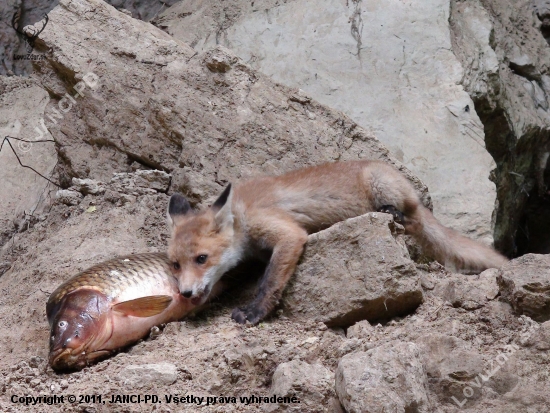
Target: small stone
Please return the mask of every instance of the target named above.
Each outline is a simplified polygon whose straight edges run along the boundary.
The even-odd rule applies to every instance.
[[[97,181],[90,179],[86,179],[72,178],[72,186],[76,191],[80,192],[85,195],[99,195],[105,193],[106,188],[102,182]]]
[[[149,334],[150,339],[154,339],[161,335],[162,333],[162,332],[158,326],[153,326],[150,331],[150,336]]]
[[[294,360],[279,365],[274,372],[270,394],[285,397],[289,397],[296,396],[301,402],[300,407],[300,411],[319,411],[319,406],[326,406],[329,402],[331,398],[335,397],[334,388],[334,374],[329,370],[320,364],[309,364],[303,361],[298,360]],[[268,411],[297,411],[292,409],[290,405],[278,405],[274,404],[269,406]]]
[[[129,204],[136,202],[136,196],[133,195],[121,194],[117,206],[118,204],[122,205]]]
[[[134,173],[135,175],[135,182],[136,186],[140,187],[153,189],[159,192],[166,192],[170,186],[171,175],[163,171],[159,170],[139,170]]]
[[[167,191],[171,181],[171,175],[161,170],[138,170],[131,173],[114,173],[110,183],[111,189],[122,194],[128,194],[136,196],[151,194],[155,194],[158,192],[165,192]],[[109,195],[110,199],[112,196],[110,193]]]
[[[58,202],[67,205],[71,206],[78,205],[81,201],[83,197],[83,195],[79,192],[72,190],[58,190],[56,193],[56,198]]]
[[[237,61],[236,57],[232,56],[228,50],[220,46],[206,53],[204,61],[208,69],[213,72],[218,73],[225,73],[229,71],[234,63]]]
[[[170,363],[160,363],[156,364],[132,365],[126,366],[119,374],[118,379],[130,387],[139,388],[148,385],[160,384],[165,385],[172,385],[177,379],[177,367]]]
[[[308,96],[306,94],[303,90],[299,89],[297,93],[292,94],[289,99],[292,101],[299,103],[304,105],[310,102],[311,102],[311,98]],[[312,118],[309,119],[314,119],[314,117]],[[309,110],[308,113],[309,115]]]
[[[33,356],[29,361],[29,363],[28,363],[31,368],[37,368],[43,361],[44,363],[44,359],[38,356]]]
[[[374,334],[375,330],[373,326],[366,320],[363,320],[351,326],[347,330],[347,338],[356,338],[360,339],[369,338]]]

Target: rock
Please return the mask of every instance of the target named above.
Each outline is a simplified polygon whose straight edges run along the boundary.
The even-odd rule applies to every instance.
[[[519,342],[524,346],[530,347],[531,346],[540,351],[546,351],[550,350],[550,321],[547,321],[539,325],[534,322],[530,325],[522,335],[522,341]]]
[[[125,385],[135,388],[139,388],[154,385],[172,385],[177,379],[177,367],[170,363],[158,363],[158,364],[128,365],[120,372],[119,379]]]
[[[294,360],[289,362],[283,363],[277,366],[273,375],[270,396],[274,395],[284,397],[289,397],[296,396],[300,403],[295,405],[288,403],[271,405],[264,410],[271,412],[280,411],[319,412],[331,412],[330,405],[335,396],[333,385],[334,381],[334,374],[329,370],[320,364],[309,364],[303,361],[298,360]]]
[[[220,46],[219,46],[214,49],[209,51],[205,54],[204,61],[209,70],[213,72],[224,73],[230,70],[232,65],[237,62],[237,58],[228,50]]]
[[[470,276],[458,274],[447,274],[446,278],[438,281],[433,291],[434,294],[456,307],[461,307],[467,310],[474,310],[482,307],[490,300],[495,299],[499,292],[498,286],[496,281],[497,269],[489,269],[476,276]]]
[[[533,0],[533,5],[534,3],[536,13],[542,24],[541,31],[546,40],[550,44],[550,0]]]
[[[172,177],[164,171],[156,170],[139,170],[132,173],[115,173],[110,182],[111,187],[120,193],[136,195],[153,194],[157,192],[167,192]],[[112,196],[111,194],[109,200]]]
[[[18,25],[23,31],[43,19],[59,2],[59,0],[5,0],[0,11],[0,20],[7,23],[0,28],[0,37],[2,41],[0,48],[0,75],[7,75],[28,76],[34,71],[30,60],[14,60],[14,55],[27,53],[28,47],[23,36],[16,33],[12,27],[11,22],[16,12],[20,10],[22,14]],[[122,12],[137,19],[148,21],[156,17],[163,8],[175,4],[178,0],[164,0],[160,2],[148,0],[109,0],[105,2],[117,8]],[[35,47],[31,54],[36,55],[42,54],[38,47]],[[37,26],[42,28],[42,22]]]
[[[170,184],[171,176],[167,173],[163,171],[157,170],[139,170],[134,173],[135,175],[135,185],[139,187],[150,188],[163,193],[167,192]]]
[[[72,190],[58,190],[55,195],[58,202],[71,206],[78,205],[84,196],[79,192]]]
[[[346,334],[347,338],[351,338],[368,339],[375,331],[374,327],[366,320],[364,320],[356,323],[348,328]]]
[[[274,83],[225,49],[200,54],[152,25],[143,23],[117,11],[100,0],[62,0],[49,15],[48,29],[40,35],[47,57],[37,72],[37,80],[53,97],[46,109],[47,116],[66,102],[65,94],[75,96],[75,80],[81,80],[82,97],[78,97],[72,108],[55,124],[46,123],[64,153],[59,159],[62,180],[74,177],[108,182],[115,173],[129,172],[134,161],[148,168],[169,172],[172,176],[171,191],[183,192],[195,204],[206,204],[219,195],[226,183],[261,173],[281,173],[298,167],[330,161],[366,158],[381,159],[396,165],[409,177],[429,206],[426,188],[415,178],[369,133],[343,114],[313,101],[305,105],[288,100],[295,90]],[[218,61],[231,62],[231,69],[224,73],[212,72],[204,63]],[[84,43],[76,41],[84,34],[101,33],[101,39],[92,38]],[[78,20],[78,27],[65,23]],[[89,56],[94,56],[94,65],[90,65]],[[125,35],[119,36],[123,27]]]
[[[33,72],[30,60],[21,59],[15,60],[15,55],[24,55],[31,52],[24,36],[16,32],[13,28],[11,23],[17,11],[22,11],[17,25],[21,32],[28,32],[31,26],[44,19],[44,15],[57,5],[57,0],[50,1],[38,0],[4,0],[0,9],[0,21],[5,22],[0,28],[0,38],[2,41],[0,44],[0,75],[16,76],[28,76]],[[32,50],[32,54],[40,54],[36,47]],[[42,28],[42,23],[37,26]]]
[[[290,283],[283,296],[283,305],[290,315],[298,319],[321,321],[330,326],[347,326],[364,319],[370,320],[387,319],[413,311],[422,301],[422,292],[418,275],[405,247],[396,232],[391,215],[379,213],[370,213],[337,224],[327,229],[309,236],[305,252]]]
[[[511,390],[518,382],[517,376],[514,372],[514,367],[508,356],[504,358],[492,355],[487,363],[482,355],[471,347],[466,341],[455,337],[441,334],[427,334],[417,341],[429,381],[429,388],[439,399],[441,404],[451,402],[461,407],[468,403],[468,407],[474,404],[488,391],[493,391],[499,394],[504,394]],[[503,353],[502,347],[497,354]]]
[[[346,355],[339,361],[336,373],[336,391],[339,399],[345,410],[350,413],[381,413],[386,412],[405,413],[410,412],[427,413],[432,411],[427,394],[427,377],[422,364],[417,346],[413,343],[396,341],[379,346],[366,352],[359,352]]]
[[[419,339],[417,343],[418,344],[424,359],[425,370],[429,377],[439,378],[453,375],[457,377],[460,375],[468,378],[472,378],[482,371],[482,367],[483,361],[478,354],[468,349],[468,345],[465,341],[455,337],[441,334],[427,334]]]
[[[255,69],[270,76],[275,81],[304,92],[289,94],[289,100],[305,106],[313,99],[344,112],[360,125],[375,132],[377,137],[403,163],[426,182],[435,200],[435,215],[445,225],[490,243],[492,239],[491,218],[495,196],[495,184],[488,179],[494,162],[484,147],[484,130],[471,99],[461,86],[462,66],[452,50],[449,23],[449,1],[441,0],[407,3],[396,1],[391,3],[391,13],[387,13],[387,3],[365,1],[318,0],[313,8],[310,0],[277,1],[265,0],[227,0],[222,3],[191,0],[183,0],[162,12],[157,21],[168,33],[192,46],[200,54],[217,45],[225,46]]]
[[[96,195],[104,194],[106,189],[103,183],[90,179],[86,179],[72,178],[72,188],[77,191],[80,192],[84,195],[89,195],[87,194]]]
[[[512,261],[506,265],[501,269],[497,279],[502,299],[511,304],[517,314],[524,314],[539,322],[550,321],[550,255],[545,255],[527,254]]]
[[[28,363],[31,368],[36,368],[40,366],[45,360],[39,356],[34,356],[30,358],[29,363]]]
[[[540,24],[533,10],[533,0],[520,0],[511,7],[509,3],[493,0],[476,0],[467,2],[451,1],[451,22],[452,49],[461,62],[464,69],[462,84],[473,100],[480,119],[484,126],[486,147],[498,165],[491,177],[497,188],[497,201],[495,213],[495,246],[502,252],[510,256],[532,252],[550,252],[550,244],[545,242],[550,226],[543,218],[549,215],[548,206],[540,202],[538,195],[546,192],[548,184],[542,179],[547,163],[536,165],[549,150],[549,138],[545,131],[550,127],[548,104],[549,89],[545,89],[544,77],[547,73],[547,63],[550,59],[550,49],[539,28]]]
[[[52,140],[52,136],[41,123],[49,98],[48,93],[31,80],[17,77],[0,77],[0,143],[2,147],[0,154],[0,216],[0,247],[4,244],[16,230],[13,225],[14,220],[41,213],[44,207],[49,207],[45,201],[51,197],[55,187],[31,169],[22,167],[11,149],[10,143],[22,163],[33,168],[41,174],[55,181],[52,172],[58,159],[54,142],[33,142],[37,140]],[[2,51],[12,51],[11,47],[18,43],[12,44],[0,45],[0,60],[3,60]],[[14,139],[4,142],[5,136],[27,140],[32,142],[19,141]],[[0,29],[0,38],[4,41],[12,36],[2,37],[3,25]],[[0,16],[4,16],[5,9],[0,8]],[[5,67],[0,63],[0,72]]]

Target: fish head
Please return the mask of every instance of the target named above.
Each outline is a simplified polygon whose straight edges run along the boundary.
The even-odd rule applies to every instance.
[[[50,320],[51,328],[49,361],[53,369],[58,371],[79,370],[85,367],[89,362],[109,353],[101,349],[101,345],[105,343],[111,335],[108,310],[108,298],[100,292],[89,289],[81,289],[68,294],[63,298],[52,312]]]

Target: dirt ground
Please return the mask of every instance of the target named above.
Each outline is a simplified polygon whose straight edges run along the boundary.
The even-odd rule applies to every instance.
[[[204,311],[189,319],[168,324],[157,336],[148,338],[108,359],[76,373],[56,374],[47,364],[49,330],[44,311],[49,293],[63,280],[83,269],[105,259],[126,253],[163,250],[169,236],[163,218],[168,196],[163,193],[135,196],[124,202],[115,193],[95,196],[88,195],[75,207],[56,202],[25,231],[14,234],[2,253],[2,259],[11,261],[10,268],[0,279],[1,296],[0,323],[2,354],[0,365],[2,375],[0,411],[65,412],[178,412],[197,411],[197,405],[168,403],[166,397],[170,395],[205,397],[236,397],[236,403],[222,403],[201,407],[201,412],[274,411],[277,405],[239,403],[239,396],[271,396],[273,373],[279,364],[295,360],[322,365],[333,374],[341,357],[354,351],[367,350],[390,341],[412,341],[422,348],[428,371],[431,362],[440,370],[457,357],[443,351],[445,340],[454,340],[453,348],[462,351],[457,359],[481,365],[461,367],[467,377],[492,360],[508,343],[520,343],[521,333],[527,328],[507,304],[496,299],[487,300],[477,309],[464,310],[465,303],[449,303],[448,286],[461,277],[476,284],[476,278],[448,273],[437,265],[419,265],[425,295],[424,302],[413,314],[373,326],[369,333],[358,337],[347,337],[344,328],[329,329],[323,324],[298,322],[286,316],[285,309],[279,308],[273,316],[255,327],[237,325],[230,317],[231,309],[248,298],[254,285],[232,288]],[[473,411],[506,412],[506,398],[524,399],[526,391],[534,406],[545,387],[529,383],[547,383],[549,356],[525,341],[516,353],[464,408]],[[301,403],[281,405],[277,411],[339,411],[332,385],[322,389],[320,396],[306,386],[292,388]],[[458,412],[451,398],[456,383],[435,374],[430,379],[430,396],[440,412]],[[53,395],[102,396],[102,403],[65,401],[57,405],[11,403],[11,397]],[[161,403],[110,403],[111,396],[122,395],[156,395]],[[161,366],[160,373],[135,373],[135,367],[168,362],[178,373],[174,376]],[[96,206],[95,212],[86,212],[90,206]]]

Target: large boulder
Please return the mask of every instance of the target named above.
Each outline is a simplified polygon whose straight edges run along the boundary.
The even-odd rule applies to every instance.
[[[323,322],[330,326],[348,326],[363,319],[373,320],[387,319],[413,311],[422,301],[422,291],[414,263],[410,259],[391,215],[378,213],[368,214],[341,222],[327,229],[309,236],[304,255],[283,297],[283,305],[293,317]]]

